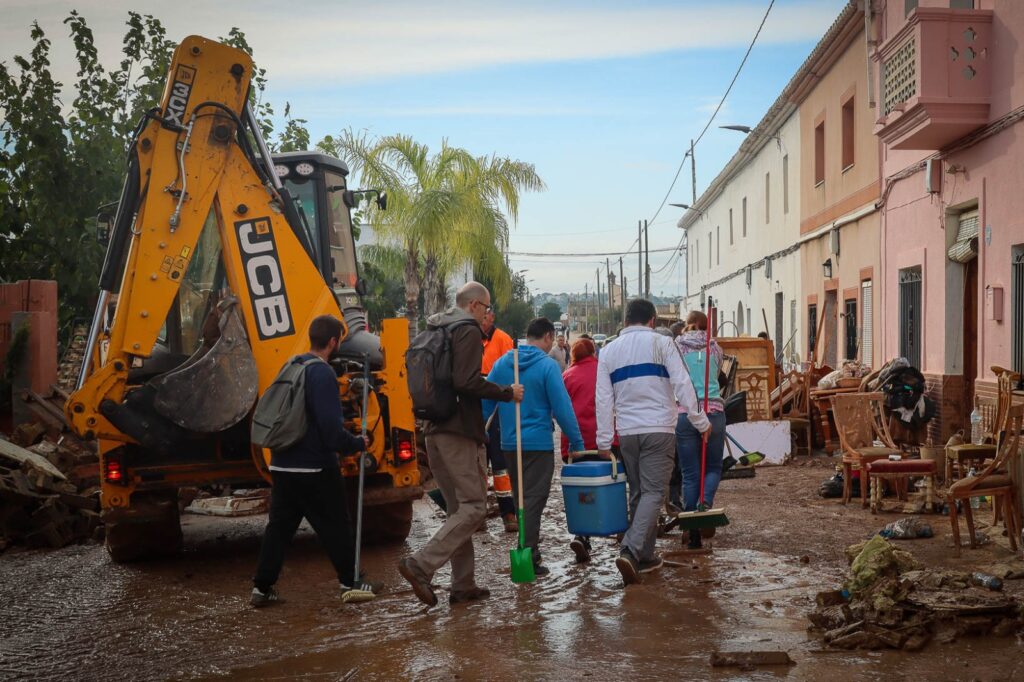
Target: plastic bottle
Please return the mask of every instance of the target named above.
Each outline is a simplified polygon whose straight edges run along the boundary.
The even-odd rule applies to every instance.
[[[981,500],[980,496],[971,496],[970,499],[970,505],[972,510],[976,510],[980,508],[981,504]],[[974,477],[976,474],[976,469],[973,467],[971,467],[968,472],[968,478]]]
[[[971,582],[975,585],[995,591],[1000,591],[1003,586],[1002,580],[993,575],[981,572],[975,572],[971,574]]]
[[[982,416],[977,404],[975,401],[974,409],[970,415],[971,437],[971,444],[979,445],[983,443],[982,423]]]

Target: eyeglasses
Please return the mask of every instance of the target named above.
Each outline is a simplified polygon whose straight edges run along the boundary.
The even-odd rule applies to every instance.
[[[493,311],[493,306],[488,304],[486,304],[479,300],[474,300],[473,302],[481,305],[485,307],[484,308],[485,313],[489,313]]]

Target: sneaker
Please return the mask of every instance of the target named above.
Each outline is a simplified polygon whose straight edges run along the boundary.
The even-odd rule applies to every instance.
[[[580,564],[589,562],[591,558],[591,546],[589,541],[585,538],[581,536],[576,536],[570,543],[569,547],[574,552],[576,563]]]
[[[376,595],[380,593],[383,587],[383,583],[361,580],[356,582],[351,586],[344,583],[341,583],[340,587],[342,595],[353,590],[359,591],[370,592]]]
[[[639,564],[629,549],[624,548],[615,562],[617,568],[622,575],[624,584],[629,585],[639,581]]]
[[[516,515],[512,513],[502,515],[502,518],[505,532],[512,533],[518,532],[518,523]]]
[[[638,562],[638,572],[642,574],[649,573],[661,568],[664,564],[663,558],[659,555],[655,555],[652,559],[644,561],[643,560]]]
[[[682,507],[672,501],[667,501],[665,504],[666,513],[670,516],[674,517],[683,512]]]
[[[535,577],[545,577],[550,575],[550,570],[545,565],[537,563],[539,564],[534,564],[534,573]]]
[[[475,587],[465,590],[453,590],[449,596],[449,603],[453,605],[473,601],[487,599],[490,595],[490,591],[486,588]]]
[[[438,602],[436,595],[433,591],[429,581],[411,558],[401,559],[398,565],[399,572],[410,584],[415,594],[422,602],[428,606],[435,606]]]
[[[281,601],[277,592],[272,586],[264,592],[254,587],[251,594],[250,603],[254,608],[261,608],[282,602]]]

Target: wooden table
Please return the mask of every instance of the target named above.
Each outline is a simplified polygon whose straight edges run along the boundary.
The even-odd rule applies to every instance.
[[[859,387],[851,387],[849,388],[819,389],[810,389],[809,396],[812,415],[811,420],[813,425],[813,412],[816,407],[818,414],[818,424],[822,434],[826,453],[830,455],[839,447],[838,439],[832,427],[830,415],[832,407],[830,400],[832,396],[842,394],[855,393],[859,391]]]

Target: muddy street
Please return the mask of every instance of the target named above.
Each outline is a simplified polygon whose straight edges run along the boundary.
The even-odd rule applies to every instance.
[[[440,522],[440,513],[426,501],[419,502],[409,546],[367,549],[365,566],[372,576],[387,583],[387,594],[365,605],[341,605],[333,571],[308,528],[299,533],[278,586],[286,603],[270,609],[251,610],[247,599],[264,517],[225,519],[185,515],[186,552],[175,560],[133,565],[113,565],[100,545],[77,545],[53,552],[8,551],[0,559],[0,678],[97,679],[135,678],[322,679],[690,679],[1018,679],[1024,670],[1019,640],[1012,638],[962,639],[952,646],[934,643],[921,653],[823,651],[820,641],[805,632],[816,592],[839,586],[846,567],[841,551],[898,515],[879,516],[814,496],[818,482],[828,474],[825,467],[759,468],[757,479],[725,481],[720,496],[733,522],[713,540],[713,554],[670,558],[678,563],[625,590],[613,565],[615,547],[611,540],[596,540],[594,562],[577,567],[568,548],[557,476],[545,524],[545,558],[553,574],[529,586],[514,586],[509,579],[508,553],[515,536],[501,532],[500,519],[490,519],[487,532],[477,533],[478,581],[493,591],[489,601],[450,607],[441,591],[441,605],[428,611],[410,594],[395,567],[397,559],[424,542]],[[937,537],[902,544],[924,562],[958,566],[1005,557],[1009,552],[994,544],[951,560],[944,517],[930,516]],[[796,665],[745,672],[708,666],[711,650],[780,650],[789,652]],[[672,552],[680,547],[675,533],[658,541],[661,551]],[[1021,592],[1017,580],[1005,589]],[[447,586],[446,572],[434,583]]]

